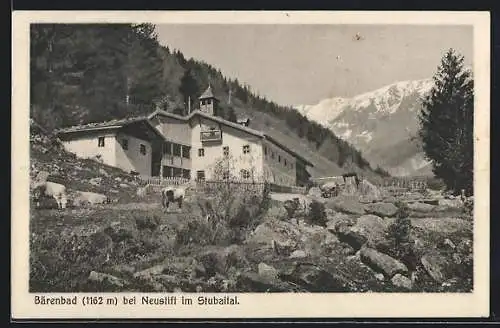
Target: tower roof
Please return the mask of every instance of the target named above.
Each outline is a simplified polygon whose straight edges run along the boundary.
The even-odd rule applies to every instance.
[[[212,98],[217,99],[214,95],[210,84],[207,89],[205,91],[199,98],[200,99],[205,99]]]

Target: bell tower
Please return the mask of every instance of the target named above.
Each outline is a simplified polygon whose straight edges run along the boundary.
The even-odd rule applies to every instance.
[[[200,104],[200,111],[207,114],[212,116],[216,116],[217,114],[218,105],[219,101],[214,95],[212,91],[212,90],[210,83],[208,87],[205,91],[199,98]]]

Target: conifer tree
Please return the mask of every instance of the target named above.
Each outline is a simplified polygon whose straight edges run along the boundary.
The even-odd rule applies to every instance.
[[[456,53],[453,49],[449,49],[443,57],[434,78],[434,85],[429,94],[424,100],[420,116],[421,127],[419,133],[423,143],[423,148],[426,155],[432,162],[434,174],[443,180],[448,190],[458,193],[461,189],[465,189],[467,193],[472,194],[473,180],[473,116],[474,112],[473,99],[473,79],[471,73],[463,67],[463,56]]]

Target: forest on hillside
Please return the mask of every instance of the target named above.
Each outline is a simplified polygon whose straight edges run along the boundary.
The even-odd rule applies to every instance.
[[[329,129],[309,120],[293,108],[280,105],[252,92],[251,87],[235,79],[226,78],[220,70],[204,62],[185,58],[181,51],[159,44],[153,24],[32,24],[30,32],[30,79],[30,115],[41,125],[50,130],[59,127],[151,113],[155,108],[184,115],[190,98],[193,105],[209,83],[221,102],[219,115],[228,120],[235,121],[238,113],[249,110],[267,113],[285,122],[288,130],[315,146],[334,150],[324,156],[341,167],[350,162],[362,169],[371,170],[370,165],[356,149],[336,136]],[[385,175],[385,171],[377,167],[376,174]]]

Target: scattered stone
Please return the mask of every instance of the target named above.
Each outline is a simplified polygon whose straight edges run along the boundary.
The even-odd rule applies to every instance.
[[[454,249],[456,248],[455,244],[449,239],[447,238],[443,241],[443,245],[449,247],[450,249]]]
[[[439,201],[438,205],[443,206],[445,206],[451,208],[459,208],[463,207],[463,202],[459,199],[461,198],[451,199],[443,199],[445,198],[437,200]]]
[[[293,259],[294,258],[303,258],[307,257],[307,255],[305,251],[301,250],[296,250],[292,252],[289,257]]]
[[[116,182],[120,182],[123,180],[119,177],[115,177],[114,181],[115,180]]]
[[[160,264],[138,272],[133,275],[135,279],[136,278],[139,279],[150,280],[152,276],[161,274],[165,271],[165,267],[166,268],[164,264]]]
[[[366,204],[364,207],[366,212],[370,214],[372,214],[383,217],[391,217],[395,216],[398,210],[398,209],[394,204],[390,203],[384,203],[380,202],[378,203],[374,203]]]
[[[109,175],[106,170],[105,170],[102,168],[99,169],[99,174],[104,175],[102,176],[108,177]]]
[[[340,276],[332,274],[317,266],[312,264],[298,263],[290,273],[284,273],[280,274],[281,279],[287,280],[304,287],[307,290],[313,292],[337,292],[348,291],[346,280]]]
[[[319,198],[320,198],[322,193],[321,192],[320,188],[318,187],[314,187],[310,188],[310,189],[308,193],[308,196]]]
[[[384,281],[385,279],[384,275],[381,273],[377,273],[374,275],[376,279],[380,281]]]
[[[120,183],[119,186],[121,188],[127,188],[130,186],[128,184],[124,183]]]
[[[402,263],[386,254],[379,252],[374,249],[365,247],[361,248],[360,257],[363,263],[367,265],[375,271],[383,273],[387,278],[392,278],[396,273],[406,274],[408,271],[407,267]]]
[[[238,275],[236,279],[236,286],[239,292],[287,292],[291,289],[289,286],[278,279],[270,280],[256,273],[252,272],[243,272]]]
[[[128,284],[125,280],[119,278],[109,274],[93,271],[91,271],[87,280],[102,283],[108,283],[111,285],[118,287],[123,287]]]
[[[77,191],[72,201],[74,206],[78,207],[87,205],[91,205],[104,204],[108,202],[108,198],[106,195],[100,194],[99,193],[89,192]]]
[[[391,280],[392,284],[395,286],[409,290],[413,289],[412,288],[412,282],[409,278],[398,273],[399,274],[394,275],[394,276]]]
[[[426,254],[421,258],[421,262],[423,266],[427,272],[436,282],[440,283],[444,281],[447,277],[445,271],[448,264],[445,257],[438,254],[430,253],[432,254]]]
[[[336,198],[333,200],[326,203],[326,207],[342,213],[350,214],[361,215],[365,214],[365,210],[362,204],[354,197],[345,196],[341,196]]]
[[[425,213],[433,211],[433,210],[435,207],[435,206],[419,202],[414,202],[416,203],[408,203],[407,205],[410,210],[417,212],[423,212]]]
[[[96,177],[91,179],[90,178],[89,183],[95,186],[97,186],[101,184],[102,180],[102,178],[100,177]]]
[[[258,274],[262,277],[266,279],[271,281],[278,278],[278,271],[273,267],[262,262],[258,264]]]

